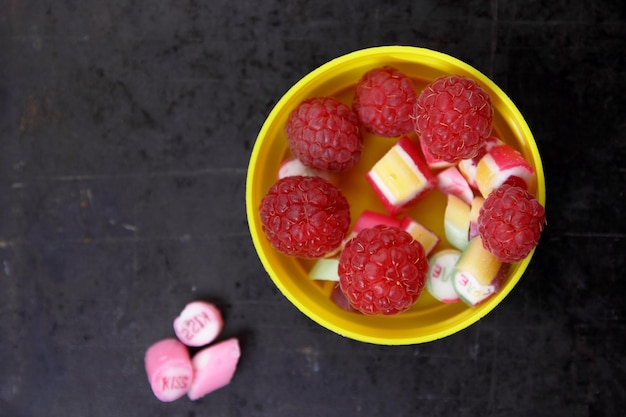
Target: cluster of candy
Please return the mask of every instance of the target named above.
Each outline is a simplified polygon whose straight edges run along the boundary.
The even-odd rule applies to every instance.
[[[217,338],[223,327],[223,321],[221,313],[213,304],[201,301],[195,301],[188,304],[172,324],[177,338],[168,338],[158,341],[147,349],[144,360],[147,376],[154,395],[163,402],[175,401],[186,394],[190,400],[196,400],[230,383],[235,372],[240,355],[238,338],[230,338],[206,347]],[[190,347],[201,348],[191,358]]]

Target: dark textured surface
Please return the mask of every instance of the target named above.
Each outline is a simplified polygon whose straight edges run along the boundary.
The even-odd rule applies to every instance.
[[[165,1],[4,1],[0,12],[0,416],[399,416],[618,416],[626,405],[626,324],[624,191],[626,174],[625,75],[626,13],[623,1],[341,1]],[[255,137],[271,107],[295,81],[325,61],[357,49],[384,44],[416,45],[452,54],[487,74],[510,96],[527,119],[542,153],[547,180],[548,227],[524,278],[502,304],[480,322],[451,337],[418,346],[384,347],[350,341],[323,329],[297,311],[273,286],[256,256],[246,225],[244,199],[246,166]],[[244,354],[230,386],[196,402],[159,403],[150,392],[143,368],[143,353],[152,342],[172,335],[171,322],[186,302],[200,298],[216,302],[227,321],[221,337],[239,336]]]

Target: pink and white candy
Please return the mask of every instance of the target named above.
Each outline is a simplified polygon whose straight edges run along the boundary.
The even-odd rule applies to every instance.
[[[401,220],[387,214],[381,213],[376,212],[371,210],[364,210],[355,222],[352,233],[356,235],[361,231],[365,229],[371,228],[377,225],[384,225],[400,227]]]
[[[291,176],[318,176],[323,178],[336,185],[338,182],[338,177],[336,174],[329,171],[322,171],[313,169],[306,166],[298,158],[287,158],[280,166],[278,172],[278,179]]]
[[[151,388],[155,396],[160,400],[164,402],[169,402],[174,401],[186,394],[190,388],[193,378],[193,369],[189,353],[187,346],[178,340],[173,338],[167,338],[159,341],[152,345],[146,352],[144,359],[145,368]]]
[[[173,323],[173,327],[176,335],[180,340],[188,346],[193,346],[195,347],[207,345],[214,340],[223,328],[223,320],[220,310],[214,305],[210,303],[202,301],[193,301],[186,305],[178,317],[176,317]]]
[[[474,193],[465,177],[460,172],[456,166],[451,166],[437,174],[437,186],[441,192],[447,195],[452,194],[458,197],[466,203],[470,204],[474,196]]]
[[[507,144],[493,147],[487,154],[482,157],[477,166],[476,173],[476,184],[483,197],[487,197],[491,191],[508,181],[514,181],[518,184],[524,185],[526,189],[532,192],[535,180],[535,172],[531,165],[527,162],[521,153],[511,146]]]
[[[229,384],[233,377],[236,370],[241,353],[238,339],[234,338],[230,338],[206,348],[195,354],[192,360],[192,364],[194,372],[194,377],[190,388],[187,393],[188,397],[192,400],[196,400],[212,392]]]
[[[477,166],[481,158],[494,147],[505,143],[495,136],[491,136],[486,139],[485,143],[478,156],[474,157],[475,158],[461,160],[457,165],[460,172],[466,179],[469,185],[474,189],[478,189],[476,182],[476,174]]]

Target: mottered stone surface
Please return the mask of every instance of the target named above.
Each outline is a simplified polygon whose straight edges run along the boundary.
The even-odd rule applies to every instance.
[[[624,147],[626,14],[623,2],[429,1],[149,1],[6,1],[0,11],[0,417],[62,416],[382,416],[616,416],[626,406],[626,327],[624,187],[626,176]],[[427,47],[456,56],[488,75],[512,98],[529,123],[542,154],[547,180],[547,229],[525,276],[503,303],[481,321],[455,335],[424,345],[393,347],[369,345],[342,338],[318,326],[295,309],[274,287],[257,259],[246,225],[244,201],[246,167],[253,143],[266,115],[284,92],[303,75],[331,59],[357,49],[389,43]],[[243,356],[231,385],[195,402],[160,403],[152,394],[143,368],[143,352],[156,340],[174,335],[170,324],[187,302],[198,298],[213,302],[222,310],[225,326],[220,338],[239,337]]]

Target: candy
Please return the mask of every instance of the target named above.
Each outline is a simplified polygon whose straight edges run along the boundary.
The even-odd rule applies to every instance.
[[[444,215],[444,229],[447,240],[451,245],[460,250],[464,250],[467,246],[469,242],[470,216],[470,206],[454,195],[448,195],[447,203]]]
[[[454,273],[454,286],[457,293],[464,302],[471,306],[477,305],[488,298],[497,291],[500,282],[497,278],[501,270],[502,264],[494,255],[484,248],[479,235],[471,240],[457,262]]]
[[[400,227],[400,220],[392,216],[385,214],[376,212],[369,210],[364,210],[355,222],[355,224],[352,230],[352,234],[357,234],[364,229],[373,227],[380,224],[392,226]]]
[[[486,198],[490,192],[506,182],[513,180],[517,183],[522,183],[528,191],[532,191],[534,186],[535,174],[534,170],[530,164],[524,159],[523,155],[510,145],[505,144],[495,147],[482,157],[477,166],[476,173],[476,183],[478,188],[482,195]]]
[[[431,172],[416,146],[407,136],[403,136],[367,173],[366,177],[388,212],[392,215],[397,215],[413,205],[436,186],[436,179]]]
[[[446,195],[452,194],[458,197],[466,203],[470,204],[474,196],[473,192],[465,177],[461,174],[456,166],[452,166],[440,172],[437,176],[437,188]]]
[[[422,153],[424,157],[425,161],[429,167],[429,168],[434,169],[446,168],[455,165],[452,163],[444,160],[440,158],[436,157],[429,151],[427,146],[426,146],[425,142],[420,140],[419,142]]]
[[[429,259],[429,269],[427,277],[427,289],[432,296],[443,303],[451,303],[458,302],[460,299],[454,286],[453,278],[455,265],[461,254],[460,250],[452,249],[444,249],[432,255]]]
[[[494,147],[504,144],[500,139],[494,136],[489,136],[486,140],[483,147],[480,152],[476,157],[462,160],[457,164],[457,166],[460,172],[466,179],[469,185],[474,189],[478,189],[476,182],[476,172],[478,163],[482,157]]]
[[[206,348],[195,354],[192,361],[194,376],[191,386],[187,393],[188,397],[192,400],[198,399],[212,392],[229,384],[233,378],[240,356],[240,348],[238,339],[234,338],[230,338]]]
[[[470,212],[469,219],[470,217],[469,239],[471,239],[479,234],[478,227],[478,219],[480,212],[480,210],[485,200],[482,196],[477,196],[473,198],[473,199],[470,205]]]
[[[178,317],[176,317],[173,323],[173,327],[176,335],[180,340],[188,346],[203,346],[208,344],[214,340],[222,329],[223,325],[223,321],[220,311],[212,304],[200,301],[196,301],[188,303]]]
[[[407,232],[417,241],[423,246],[426,255],[428,255],[437,245],[441,240],[439,236],[435,233],[420,223],[407,216],[402,219],[399,227]]]
[[[336,258],[319,258],[315,263],[309,272],[309,277],[314,280],[339,281],[338,268],[339,260]]]
[[[164,402],[171,402],[181,397],[187,393],[191,385],[193,377],[193,369],[187,346],[178,340],[173,338],[167,338],[159,341],[152,345],[146,352],[144,360],[146,372],[154,395],[160,400]]]
[[[329,171],[323,171],[310,168],[305,165],[297,158],[289,158],[280,165],[277,178],[279,179],[291,176],[319,176],[336,185],[338,184],[338,175]]]

